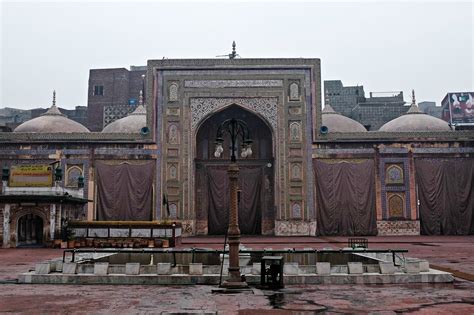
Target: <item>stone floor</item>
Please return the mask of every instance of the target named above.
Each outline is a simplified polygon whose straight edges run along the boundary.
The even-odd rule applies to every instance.
[[[474,314],[474,236],[462,237],[419,237],[379,237],[369,238],[369,248],[405,248],[409,250],[409,256],[427,259],[433,264],[443,268],[452,270],[455,274],[471,281],[459,278],[452,284],[361,285],[308,285],[288,286],[284,289],[276,291],[254,289],[253,292],[236,294],[214,294],[211,286],[115,286],[103,285],[91,286],[61,285],[21,285],[11,283],[17,278],[17,274],[34,269],[34,263],[61,256],[63,251],[56,249],[0,249],[0,312],[41,314],[46,313],[59,313],[100,314],[107,313],[130,314],[155,313],[230,314],[312,314],[316,313],[389,314],[407,313],[412,314]],[[347,246],[347,238],[338,237],[324,238],[298,237],[245,237],[241,240],[247,247],[258,248],[271,247],[275,249],[291,247],[297,248],[314,247],[319,249],[330,247],[335,248]],[[208,247],[221,248],[223,238],[213,237],[194,237],[183,239],[182,246]]]

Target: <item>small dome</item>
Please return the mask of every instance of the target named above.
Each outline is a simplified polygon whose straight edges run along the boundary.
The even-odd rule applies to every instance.
[[[23,133],[88,133],[90,132],[86,127],[79,123],[66,117],[66,116],[59,111],[55,104],[55,91],[53,94],[53,105],[44,113],[38,117],[27,121],[21,124],[15,128],[14,132]]]
[[[447,131],[451,131],[450,127],[446,121],[440,119],[427,114],[421,111],[416,104],[413,90],[412,104],[406,114],[396,118],[386,123],[380,127],[379,131],[390,132],[418,132]]]
[[[367,132],[366,128],[358,122],[352,119],[338,113],[334,111],[332,107],[329,104],[327,100],[326,104],[322,112],[322,125],[327,127],[329,133],[334,132],[341,132],[345,133],[354,132]]]
[[[143,127],[146,127],[146,110],[143,105],[139,105],[132,113],[127,116],[117,120],[111,123],[105,127],[102,131],[104,133],[139,133]]]

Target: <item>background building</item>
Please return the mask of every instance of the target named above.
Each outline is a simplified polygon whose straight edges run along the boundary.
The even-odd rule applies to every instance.
[[[31,119],[31,110],[24,110],[8,107],[0,108],[0,127],[3,129],[0,131],[7,132],[11,131],[19,125],[27,120]]]
[[[448,122],[458,130],[469,129],[474,129],[474,92],[454,92],[452,93],[448,93],[443,99],[441,104],[442,110],[442,119]]]
[[[129,70],[125,68],[103,69],[91,69],[89,75],[88,100],[88,114],[87,127],[92,131],[100,131],[106,126],[117,119],[124,117],[135,109],[138,104],[140,90],[144,89],[144,83],[146,71],[146,66],[131,66]]]
[[[47,112],[48,108],[37,108],[29,110],[25,110],[7,107],[0,109],[0,128],[3,128],[2,132],[10,132],[12,131],[21,124],[31,119],[38,117]],[[77,122],[84,125],[87,125],[87,106],[76,106],[74,110],[59,108],[62,114],[63,114],[68,118]]]
[[[367,130],[377,130],[385,123],[406,113],[409,107],[405,101],[403,96],[403,92],[370,92],[368,99],[365,95],[363,86],[344,86],[340,80],[328,80],[324,82],[324,91],[327,92],[330,104],[335,111],[345,116],[353,119],[365,126]],[[436,106],[436,102],[425,101],[418,104],[420,109],[427,114],[437,118],[441,118],[443,110],[446,111],[447,107]]]
[[[370,92],[369,97],[365,97],[363,86],[344,86],[340,80],[324,81],[324,89],[328,94],[330,103],[334,110],[361,123],[368,130],[377,130],[385,123],[405,113],[408,109],[403,98],[403,92]]]
[[[425,112],[425,113],[434,117],[439,118],[441,119],[442,117],[443,108],[440,106],[436,106],[436,102],[430,101],[426,101],[418,103],[418,105],[421,111]]]

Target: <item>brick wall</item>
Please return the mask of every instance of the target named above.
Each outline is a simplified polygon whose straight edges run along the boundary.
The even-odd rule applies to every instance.
[[[118,68],[114,69],[91,69],[89,77],[88,98],[88,112],[87,127],[92,131],[101,131],[103,128],[103,107],[106,105],[124,105],[128,103],[129,95],[129,71],[124,68]],[[94,86],[99,85],[103,86],[103,95],[94,95]]]

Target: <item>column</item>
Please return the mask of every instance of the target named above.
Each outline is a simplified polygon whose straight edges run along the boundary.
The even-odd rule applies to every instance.
[[[56,204],[51,204],[50,207],[50,239],[51,241],[54,240],[55,236],[56,220]]]
[[[5,204],[4,209],[4,213],[3,232],[3,247],[5,248],[9,248],[10,246],[10,204]]]

